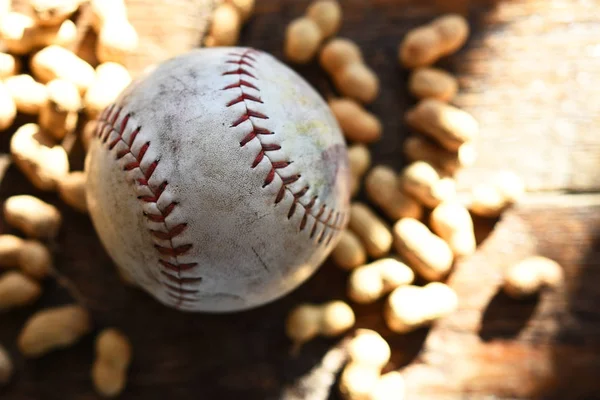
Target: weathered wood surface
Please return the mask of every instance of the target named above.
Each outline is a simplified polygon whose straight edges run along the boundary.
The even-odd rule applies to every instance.
[[[517,398],[600,399],[600,314],[598,310],[600,271],[600,203],[596,196],[536,196],[505,215],[474,257],[458,264],[450,282],[460,295],[460,310],[434,327],[403,336],[389,333],[381,318],[381,303],[357,307],[358,326],[380,330],[395,350],[388,370],[405,368],[410,399]],[[357,41],[382,80],[382,94],[372,107],[385,123],[384,140],[372,146],[375,161],[402,168],[401,141],[409,134],[401,115],[413,102],[404,87],[408,74],[395,63],[398,40],[409,29],[436,16],[440,6],[453,9],[469,7],[475,33],[464,50],[440,64],[460,75],[463,91],[455,102],[476,114],[482,125],[481,155],[477,167],[461,176],[462,185],[481,178],[484,171],[509,166],[524,176],[534,190],[598,190],[598,137],[592,128],[598,120],[598,97],[593,86],[599,75],[597,45],[593,42],[600,32],[598,1],[539,0],[503,2],[493,7],[474,1],[344,0],[345,19],[341,34]],[[345,356],[335,347],[337,340],[319,339],[306,345],[298,358],[289,356],[290,344],[283,333],[283,320],[290,307],[302,301],[320,302],[345,296],[345,273],[328,264],[291,295],[257,310],[229,315],[201,315],[180,313],[161,306],[144,293],[121,284],[87,217],[66,208],[54,195],[36,192],[12,165],[0,185],[0,201],[13,194],[32,193],[62,208],[66,226],[54,246],[57,268],[72,292],[50,280],[42,299],[35,306],[0,316],[0,343],[7,345],[17,364],[17,376],[9,387],[0,390],[2,399],[96,399],[88,374],[93,355],[93,334],[73,348],[27,362],[19,356],[14,343],[24,320],[38,308],[72,301],[72,294],[91,310],[97,327],[118,326],[132,338],[135,355],[124,399],[335,399],[339,397],[331,384]],[[195,30],[192,1],[168,2],[189,12],[186,16],[173,13],[146,0],[128,0],[138,11],[130,12],[150,52],[143,57],[162,59],[192,46],[206,25]],[[501,272],[510,263],[535,251],[556,259],[566,268],[567,286],[520,304],[497,293]],[[241,42],[281,56],[285,24],[302,13],[309,0],[257,0],[257,13],[243,31]],[[296,69],[327,96],[334,92],[326,76],[315,64]],[[477,221],[480,238],[493,228],[493,221]],[[9,133],[0,139],[0,151],[7,152]],[[81,153],[73,152],[74,165],[81,167]],[[13,232],[2,223],[0,232]]]

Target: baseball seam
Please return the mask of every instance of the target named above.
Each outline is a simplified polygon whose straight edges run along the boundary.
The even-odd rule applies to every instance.
[[[260,94],[259,81],[257,77],[255,64],[257,61],[255,57],[261,53],[253,49],[247,49],[241,54],[235,52],[229,53],[230,58],[226,60],[226,65],[233,68],[223,72],[223,76],[238,75],[238,82],[227,85],[222,90],[240,89],[241,95],[227,103],[226,108],[238,104],[243,103],[245,107],[245,112],[231,124],[232,129],[249,120],[251,129],[240,142],[240,147],[244,147],[253,140],[258,140],[262,148],[255,158],[251,166],[253,170],[264,158],[272,165],[263,183],[263,188],[273,183],[276,175],[281,179],[282,185],[275,198],[274,203],[278,204],[284,198],[286,191],[292,194],[293,200],[287,215],[287,219],[291,219],[295,212],[297,207],[302,207],[303,215],[298,229],[302,231],[306,229],[309,215],[313,217],[315,221],[310,231],[310,238],[314,238],[320,225],[324,227],[317,238],[317,243],[329,244],[337,232],[343,228],[344,220],[344,215],[324,204],[315,213],[314,206],[318,198],[317,194],[313,196],[305,204],[301,200],[311,188],[307,184],[295,193],[290,186],[301,178],[301,173],[285,177],[278,171],[290,165],[293,161],[272,161],[268,154],[269,152],[280,150],[281,146],[277,144],[263,142],[260,136],[275,134],[270,129],[259,126],[260,121],[269,120],[268,116],[254,109],[252,103],[263,103],[262,99],[258,96],[246,92],[246,88],[252,89]]]
[[[141,165],[145,155],[150,146],[150,141],[143,144],[136,155],[133,151],[133,146],[142,127],[137,126],[126,141],[124,134],[131,120],[131,114],[126,114],[118,125],[117,122],[123,109],[113,104],[104,110],[98,121],[98,125],[95,132],[97,138],[107,145],[108,151],[112,150],[120,143],[125,145],[122,150],[117,151],[116,160],[119,161],[129,154],[134,160],[126,163],[123,167],[124,172],[139,171],[143,177],[135,179],[136,184],[148,190],[151,195],[141,195],[137,198],[142,202],[151,203],[159,213],[144,211],[143,214],[148,223],[159,223],[161,230],[149,228],[150,235],[166,244],[164,245],[155,243],[154,247],[158,254],[158,262],[161,267],[160,273],[167,281],[159,282],[167,288],[167,294],[176,301],[176,307],[181,306],[184,301],[196,301],[184,296],[197,293],[199,291],[185,288],[183,284],[196,283],[202,281],[202,277],[182,277],[180,272],[190,270],[196,267],[198,262],[186,263],[179,262],[179,258],[190,251],[192,244],[175,245],[172,240],[182,234],[187,227],[187,223],[177,223],[170,227],[166,220],[178,204],[174,201],[161,208],[158,202],[168,185],[168,181],[164,181],[157,186],[150,184],[150,180],[159,163],[158,158],[145,168]],[[115,134],[109,142],[112,132]]]

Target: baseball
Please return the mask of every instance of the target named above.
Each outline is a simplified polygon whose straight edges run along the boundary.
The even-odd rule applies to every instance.
[[[349,207],[349,174],[345,142],[336,121],[322,98],[303,78],[268,54],[250,48],[214,48],[196,50],[169,60],[136,80],[102,113],[86,159],[87,197],[91,219],[104,247],[126,279],[140,286],[162,303],[184,311],[227,312],[253,308],[282,297],[307,279],[331,252],[347,223]]]

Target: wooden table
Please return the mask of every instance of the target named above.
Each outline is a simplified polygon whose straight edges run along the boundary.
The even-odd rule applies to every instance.
[[[505,214],[500,221],[477,220],[479,251],[472,257],[457,264],[449,282],[459,295],[459,310],[433,327],[402,336],[387,331],[381,317],[381,303],[357,307],[357,326],[379,329],[395,350],[387,370],[402,369],[406,376],[409,399],[587,399],[600,398],[600,201],[600,135],[595,131],[600,122],[600,98],[596,86],[600,78],[600,2],[596,0],[520,0],[491,4],[476,1],[342,0],[345,16],[341,34],[359,42],[367,62],[380,75],[383,91],[371,109],[382,118],[385,128],[384,140],[371,146],[375,161],[402,168],[401,142],[410,133],[402,120],[403,111],[414,102],[406,92],[407,73],[396,62],[397,43],[409,29],[431,19],[445,9],[468,10],[474,33],[463,51],[439,64],[459,75],[462,90],[455,103],[477,116],[482,128],[477,165],[459,176],[461,190],[497,169],[509,168],[524,176],[531,193],[525,201]],[[48,281],[43,297],[35,306],[0,316],[0,339],[15,357],[18,373],[10,387],[0,390],[2,399],[95,399],[89,376],[93,353],[93,334],[73,348],[28,361],[18,356],[14,343],[22,324],[34,310],[71,301],[73,296],[91,310],[97,327],[118,326],[131,337],[135,354],[124,399],[339,399],[333,382],[346,357],[339,340],[318,339],[306,345],[297,358],[289,356],[290,344],[283,333],[283,321],[289,309],[299,302],[344,298],[346,274],[327,263],[299,289],[277,302],[249,312],[227,315],[185,314],[165,308],[140,291],[121,284],[88,219],[62,205],[55,195],[36,192],[13,165],[9,167],[0,185],[0,198],[31,192],[60,207],[66,224],[54,247],[58,272],[64,277],[59,283]],[[147,8],[149,1],[129,0],[131,15],[145,41],[146,57],[164,57],[190,46],[201,37],[206,25],[206,7],[182,16],[182,10],[194,10],[188,1],[172,2],[180,17],[169,19],[167,9],[159,25]],[[504,267],[530,254],[541,254],[555,259],[565,268],[565,286],[525,302],[514,302],[497,291]],[[281,58],[285,24],[302,13],[309,0],[257,0],[256,14],[242,32],[242,44],[266,50]],[[315,64],[296,69],[327,97],[334,92],[331,84]],[[0,138],[0,151],[8,151],[9,133]],[[81,166],[81,154],[73,153],[73,164]]]

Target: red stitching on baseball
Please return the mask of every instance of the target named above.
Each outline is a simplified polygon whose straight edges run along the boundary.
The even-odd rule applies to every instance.
[[[341,221],[336,217],[333,224],[329,222],[335,210],[331,209],[326,219],[321,218],[327,207],[326,205],[322,205],[318,213],[313,214],[312,210],[318,196],[313,197],[308,205],[304,205],[299,201],[309,190],[310,186],[305,186],[294,192],[290,186],[301,178],[300,174],[284,177],[277,171],[290,165],[292,161],[271,161],[266,152],[281,150],[281,145],[270,143],[265,143],[261,140],[260,135],[273,134],[270,130],[257,126],[253,119],[268,120],[268,116],[252,108],[252,103],[263,104],[260,94],[260,90],[257,85],[248,81],[244,76],[248,76],[258,81],[257,77],[247,69],[256,70],[255,66],[256,60],[255,55],[259,54],[255,49],[248,49],[241,54],[234,52],[228,54],[236,59],[228,59],[225,64],[234,64],[236,68],[224,72],[222,76],[238,75],[238,82],[227,85],[221,90],[241,89],[241,95],[227,103],[226,108],[238,104],[244,104],[245,112],[231,124],[232,129],[247,121],[251,123],[252,130],[240,141],[240,146],[243,147],[255,139],[260,142],[261,148],[252,163],[251,168],[256,168],[265,158],[270,162],[271,167],[264,181],[263,188],[269,185],[273,182],[276,175],[282,180],[282,186],[275,198],[275,204],[281,203],[287,189],[293,196],[293,201],[288,212],[288,219],[291,219],[298,205],[302,207],[304,211],[299,227],[300,231],[306,228],[309,214],[314,217],[315,221],[311,229],[310,237],[314,238],[319,224],[324,226],[317,240],[320,244],[328,234],[328,242],[341,228]],[[245,92],[245,88],[256,90],[258,94],[249,94]]]
[[[186,298],[182,295],[197,293],[197,291],[184,288],[184,284],[201,282],[202,277],[182,277],[180,273],[197,267],[198,263],[181,263],[177,258],[186,254],[192,248],[192,244],[174,245],[173,240],[184,232],[187,227],[187,223],[181,223],[169,228],[166,223],[166,219],[179,203],[171,202],[165,207],[160,207],[158,202],[168,185],[168,181],[164,181],[158,185],[151,185],[149,181],[158,165],[159,160],[152,161],[145,169],[141,166],[144,158],[150,146],[150,142],[144,143],[136,155],[133,151],[133,145],[142,127],[138,127],[131,132],[129,139],[125,140],[123,136],[130,121],[130,113],[124,116],[120,124],[116,125],[122,109],[113,104],[104,110],[99,119],[95,134],[105,144],[111,133],[115,131],[116,137],[107,146],[109,151],[113,150],[120,142],[126,146],[117,152],[115,159],[119,160],[130,154],[135,159],[124,165],[123,170],[128,171],[139,170],[144,177],[135,180],[138,185],[147,189],[151,194],[138,196],[139,200],[146,203],[153,204],[158,213],[143,212],[144,217],[150,222],[162,224],[161,230],[149,229],[151,235],[157,239],[163,241],[162,245],[155,244],[154,246],[159,255],[169,257],[171,261],[158,257],[158,263],[164,269],[159,272],[173,284],[161,282],[168,290],[167,294],[177,300],[176,307],[180,307],[184,301],[195,301],[192,299]],[[171,271],[177,275],[171,274],[165,271]]]

